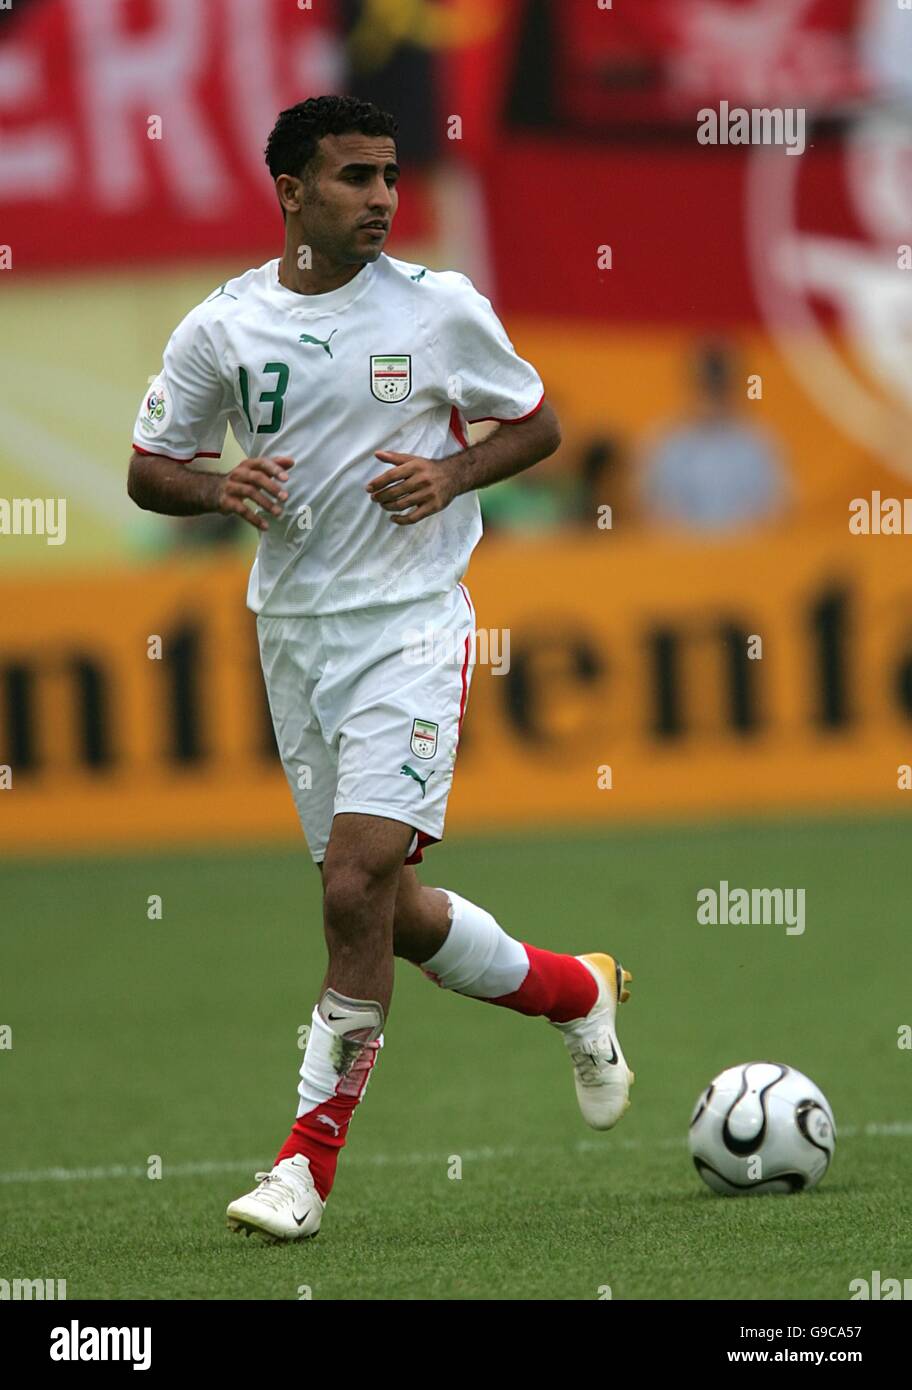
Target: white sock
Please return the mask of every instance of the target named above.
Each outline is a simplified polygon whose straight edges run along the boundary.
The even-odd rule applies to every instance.
[[[529,959],[522,944],[506,934],[490,913],[447,889],[441,889],[449,899],[450,930],[442,946],[421,968],[433,976],[442,987],[478,998],[496,998],[516,992],[529,972]]]

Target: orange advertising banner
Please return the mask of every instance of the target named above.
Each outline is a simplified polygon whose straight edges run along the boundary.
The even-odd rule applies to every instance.
[[[448,831],[805,809],[902,806],[912,757],[912,595],[900,536],[851,536],[777,532],[747,541],[696,544],[589,534],[527,543],[490,539],[478,550],[467,579],[477,612],[476,664],[448,816]],[[6,852],[274,839],[301,833],[273,744],[252,616],[244,606],[246,572],[237,562],[205,559],[69,579],[4,577],[0,595],[0,831]]]

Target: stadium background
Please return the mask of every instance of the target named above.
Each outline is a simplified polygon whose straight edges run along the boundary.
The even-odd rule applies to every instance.
[[[812,1074],[830,1055],[811,1025],[855,1010],[855,987],[836,974],[797,1024],[777,992],[786,963],[806,1005],[827,962],[854,950],[856,924],[898,910],[907,800],[898,769],[912,759],[912,614],[903,537],[850,534],[852,498],[903,495],[910,466],[909,273],[898,268],[898,248],[912,238],[912,23],[881,0],[617,0],[609,12],[583,0],[444,0],[410,3],[257,0],[20,0],[0,18],[0,242],[9,247],[0,348],[0,497],[67,497],[67,542],[0,534],[0,761],[13,775],[0,795],[7,909],[23,983],[42,976],[36,1018],[71,1019],[83,1065],[107,1067],[112,1110],[82,1115],[72,1063],[66,1100],[70,1150],[129,1161],[122,1123],[138,1063],[116,1060],[131,1007],[89,983],[133,961],[152,992],[139,1016],[155,1027],[185,1005],[215,1049],[223,1016],[198,1010],[205,983],[204,934],[212,930],[235,965],[258,912],[271,948],[282,951],[305,896],[311,918],[319,911],[296,819],[272,743],[245,589],[253,532],[208,530],[137,512],[124,490],[132,422],[174,324],[227,276],[280,253],[281,222],[261,153],[276,112],[309,94],[338,89],[375,99],[398,113],[404,174],[390,254],[466,272],[492,300],[518,350],[538,367],[564,427],[560,453],[527,476],[481,494],[488,531],[467,573],[481,628],[510,629],[510,672],[476,669],[444,842],[425,862],[462,873],[460,892],[524,905],[530,938],[558,949],[600,949],[570,933],[572,915],[618,910],[638,920],[655,1005],[673,1005],[673,983],[655,981],[661,963],[696,969],[691,936],[662,936],[669,915],[691,923],[694,884],[714,880],[817,885],[831,933],[797,966],[797,945],[739,945],[736,960],[700,953],[699,968],[736,987],[752,951],[753,995],[732,992],[696,1042],[680,1021],[670,1029],[691,1069],[657,1079],[665,1117],[738,1052],[797,1050]],[[778,514],[712,530],[660,525],[641,504],[637,478],[662,434],[694,412],[693,368],[710,343],[734,365],[736,422],[771,439],[789,482]],[[695,111],[729,102],[808,108],[807,152],[698,145]],[[182,895],[187,979],[126,947],[97,915],[158,890]],[[287,1040],[255,1055],[277,1080],[229,1139],[236,1155],[274,1131],[290,1097]],[[889,928],[867,965],[875,1010],[902,1022]],[[466,1077],[503,1021],[491,1010],[464,1041],[465,1117],[487,1105]],[[7,1093],[27,1111],[38,1058],[56,1076],[63,1052],[52,1030]],[[95,1048],[67,1009],[74,981],[97,1003]],[[899,1118],[894,1071],[857,1121]],[[17,1131],[5,1167],[47,1159],[46,1145]],[[697,1286],[643,1277],[630,1287],[692,1297]],[[705,1297],[740,1288],[734,1258]],[[561,907],[555,885],[569,870],[579,896]],[[48,946],[58,939],[66,969],[47,976]],[[97,1292],[134,1287],[112,1272],[90,1286]],[[221,850],[185,869],[169,853]],[[162,1077],[137,1067],[148,1106]],[[432,1003],[402,991],[403,1018]],[[188,1103],[186,1159],[199,1154]],[[147,659],[150,636],[162,636],[163,660]],[[146,138],[150,114],[161,116],[162,139]],[[251,1069],[231,1098],[258,1088]],[[881,886],[868,898],[850,871]],[[799,1277],[772,1290],[801,1297]],[[759,634],[763,660],[744,657]],[[223,466],[239,457],[229,433]]]

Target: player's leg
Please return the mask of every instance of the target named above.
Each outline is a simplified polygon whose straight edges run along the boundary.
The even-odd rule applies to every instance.
[[[300,1072],[297,1113],[291,1131],[276,1156],[271,1172],[256,1175],[261,1186],[228,1206],[229,1227],[281,1241],[317,1234],[355,1109],[363,1098],[383,1041],[383,1030],[391,1000],[393,977],[393,916],[400,872],[414,830],[401,822],[371,816],[350,814],[335,816],[322,864],[325,934],[330,962],[313,1011]]]
[[[397,897],[394,911],[393,938],[395,956],[419,965],[441,948],[450,930],[450,900],[443,890],[422,885],[413,866],[405,865],[399,877]]]
[[[314,697],[330,656],[326,649],[326,624],[318,618],[260,618],[257,625],[262,665],[278,748],[283,766],[312,858],[320,865],[330,844],[338,764],[335,751],[325,740]],[[256,1174],[257,1187],[229,1204],[227,1214],[229,1229],[276,1240],[298,1239],[318,1233],[329,1184],[321,1178],[322,1196],[305,1150],[292,1144],[287,1154],[284,1147],[270,1170]],[[299,1086],[308,1098],[328,1093],[320,1084],[323,1035],[314,1025],[309,1030]],[[338,1133],[339,1119],[327,1112],[323,1124],[327,1133]],[[348,1079],[363,1094],[367,1073],[363,1070]],[[299,1114],[311,1104],[299,1095]]]
[[[326,1201],[334,1180],[339,1153],[345,1143],[353,1114],[363,1097],[383,1041],[383,1030],[389,1010],[393,983],[393,916],[400,871],[413,830],[402,822],[369,815],[339,814],[334,819],[322,870],[325,936],[330,960],[314,1011],[300,1074],[298,1113],[291,1131],[278,1154],[276,1164],[297,1154],[307,1158],[321,1201]]]
[[[595,954],[579,957],[546,950],[511,938],[489,912],[450,890],[422,886],[413,869],[406,867],[401,875],[394,919],[395,954],[410,960],[441,987],[527,1015],[545,1017],[562,1032],[574,1065],[577,1094],[584,1118],[593,1128],[608,1129],[618,1121],[629,1103],[629,1087],[633,1079],[617,1039],[616,1006],[628,997],[626,986],[631,977],[610,954]]]
[[[321,868],[323,883],[324,927],[329,958],[324,986],[350,996],[376,999],[387,1014],[393,988],[393,916],[406,851],[414,833],[404,822],[373,815],[342,813],[335,815],[327,852]]]
[[[450,901],[444,890],[426,887],[420,883],[414,868],[406,863],[402,865],[398,880],[393,920],[393,956],[416,963],[434,953],[443,945],[450,928]],[[324,867],[321,862],[317,867],[322,876]]]
[[[450,890],[423,886],[413,868],[403,868],[395,912],[395,953],[413,962],[441,987],[534,1016],[543,1016],[558,1024],[586,1015],[596,1000],[599,988],[591,970],[575,956],[544,950],[510,937],[489,912]]]

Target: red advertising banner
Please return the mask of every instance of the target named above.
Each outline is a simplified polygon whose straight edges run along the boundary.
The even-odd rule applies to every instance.
[[[864,92],[867,84],[862,56],[855,43],[856,26],[864,0],[673,0],[636,0],[635,4],[574,3],[553,7],[558,98],[556,116],[583,125],[620,122],[624,125],[670,123],[691,118],[695,105],[725,97],[732,101],[759,105],[800,101],[818,110],[830,108]]]
[[[0,32],[0,240],[11,247],[14,269],[79,268],[227,254],[274,246],[282,223],[262,151],[279,111],[311,95],[346,90],[347,55],[335,0],[299,5],[291,0],[37,0],[5,16]],[[417,179],[398,216],[398,237],[421,236],[426,209]]]
[[[532,286],[536,312],[560,317],[645,323],[691,323],[709,328],[761,320],[761,280],[780,275],[779,255],[804,237],[839,238],[851,255],[867,256],[879,205],[872,204],[859,180],[878,178],[877,164],[849,167],[850,151],[836,136],[817,140],[801,159],[791,160],[783,150],[691,145],[656,145],[644,159],[641,149],[614,144],[600,149],[529,135],[509,141],[509,158],[495,152],[486,169],[485,190],[501,306],[508,313],[527,309]],[[815,287],[826,317],[826,285]],[[530,185],[528,169],[535,168],[535,186]],[[895,273],[896,240],[890,244]]]

